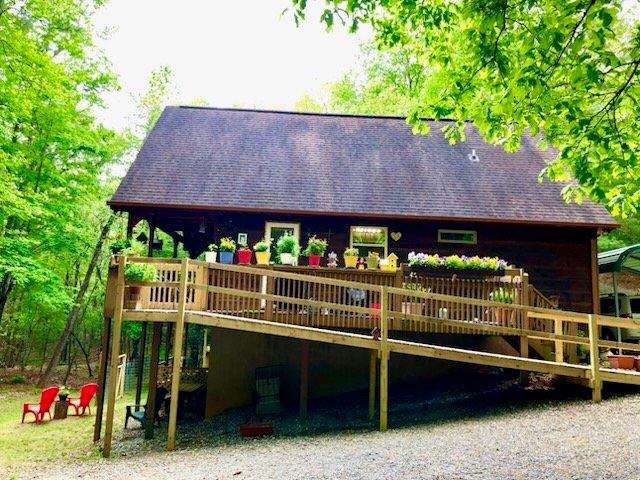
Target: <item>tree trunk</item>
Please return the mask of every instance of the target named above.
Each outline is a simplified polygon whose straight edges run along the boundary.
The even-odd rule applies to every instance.
[[[99,260],[103,244],[106,237],[115,218],[115,215],[111,215],[103,227],[101,233],[94,249],[92,257],[79,290],[78,291],[73,306],[68,314],[65,327],[55,347],[45,370],[41,375],[38,381],[39,386],[43,386],[47,383],[52,371],[57,364],[63,349],[68,340],[81,309],[81,305],[89,286],[92,275]]]
[[[84,347],[77,336],[72,331],[71,333],[72,337],[75,339],[85,359],[86,365],[87,365],[88,375],[89,377],[93,377],[93,374],[90,362],[90,359],[86,349]]]
[[[5,273],[0,283],[0,324],[2,323],[2,319],[6,304],[10,293],[12,289],[14,284],[13,279],[10,273]]]

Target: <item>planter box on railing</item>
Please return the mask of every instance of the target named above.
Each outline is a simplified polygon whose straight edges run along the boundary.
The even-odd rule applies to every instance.
[[[480,279],[503,276],[506,273],[504,269],[497,270],[477,269],[463,269],[440,267],[435,267],[420,265],[411,265],[410,270],[415,273],[430,277],[450,278],[454,276],[459,278]]]

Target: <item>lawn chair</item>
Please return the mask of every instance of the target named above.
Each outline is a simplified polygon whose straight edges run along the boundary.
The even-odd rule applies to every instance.
[[[129,418],[132,418],[140,423],[143,429],[145,428],[146,418],[145,412],[149,405],[126,405],[125,430],[127,427]],[[166,388],[158,388],[156,392],[154,410],[154,422],[159,426],[161,418],[160,419],[159,412],[168,393]],[[137,407],[138,408],[143,408],[139,411],[132,410]]]
[[[49,418],[51,419],[50,409],[59,391],[59,387],[49,387],[41,391],[40,403],[23,403],[22,424],[27,413],[32,413],[35,417],[35,424],[43,420],[45,413],[49,414]]]
[[[96,393],[99,384],[94,383],[90,383],[82,386],[80,390],[80,396],[76,398],[77,397],[68,397],[68,401],[70,405],[74,407],[75,411],[75,415],[79,416],[79,410],[82,409],[80,415],[84,415],[86,409],[88,409],[90,415],[91,414],[90,403]]]

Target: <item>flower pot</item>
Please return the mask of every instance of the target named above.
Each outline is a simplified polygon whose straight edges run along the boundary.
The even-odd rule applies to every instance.
[[[345,266],[347,268],[356,268],[357,264],[358,258],[357,256],[351,256],[343,255]]]
[[[424,304],[415,302],[402,302],[402,314],[419,315],[423,315]]]
[[[308,258],[308,265],[312,267],[317,267],[320,265],[320,261],[322,257],[321,255],[309,255]]]
[[[636,356],[634,360],[634,366],[635,370],[640,371],[640,356]]]
[[[237,253],[238,264],[243,264],[247,265],[252,263],[251,262],[253,252],[250,250],[238,250]]]
[[[205,253],[205,261],[211,263],[216,263],[217,253],[217,251],[208,251],[206,252]]]
[[[634,364],[635,358],[633,355],[608,355],[607,358],[610,363],[612,368],[617,369],[623,369],[630,370],[634,368]]]
[[[220,252],[219,253],[219,262],[223,264],[232,264],[233,262],[234,252],[222,251]]]
[[[256,252],[255,254],[256,256],[256,260],[257,264],[262,265],[268,265],[270,261],[271,253],[270,251],[260,251],[262,252]]]
[[[367,256],[366,261],[367,265],[367,269],[374,270],[378,268],[379,261],[379,257],[375,256]]]
[[[283,265],[293,265],[294,263],[294,256],[290,253],[280,253],[280,260]]]

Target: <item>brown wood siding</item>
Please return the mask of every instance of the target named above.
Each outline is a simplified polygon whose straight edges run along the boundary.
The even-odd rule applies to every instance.
[[[439,222],[406,220],[374,222],[370,219],[356,218],[253,214],[236,213],[238,212],[201,214],[196,217],[191,213],[178,214],[158,211],[153,214],[159,228],[169,232],[176,229],[184,232],[192,252],[200,252],[211,242],[225,236],[236,238],[238,233],[248,233],[248,244],[252,245],[263,237],[266,222],[300,222],[301,244],[305,245],[307,237],[314,234],[329,239],[328,251],[335,251],[340,255],[349,242],[349,229],[351,225],[387,226],[390,232],[400,232],[403,236],[396,242],[389,237],[389,251],[397,254],[402,262],[406,262],[408,253],[412,251],[422,251],[431,253],[490,256],[498,256],[529,272],[531,283],[547,296],[558,295],[561,308],[591,313],[594,303],[592,280],[592,240],[596,233],[596,229],[565,227],[547,227],[519,225],[481,224],[457,222]],[[477,244],[437,243],[437,229],[477,230]],[[207,227],[205,234],[198,234],[198,227],[203,221]],[[138,212],[143,216],[149,218],[148,212]]]

